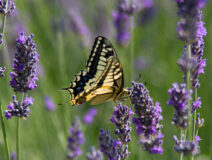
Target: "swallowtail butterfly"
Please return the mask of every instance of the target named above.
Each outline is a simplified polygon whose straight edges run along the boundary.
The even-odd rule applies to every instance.
[[[63,90],[67,90],[70,94],[71,100],[70,98],[70,102],[73,106],[76,104],[81,104],[87,101],[93,101],[90,103],[94,105],[110,100],[114,100],[112,101],[120,100],[130,94],[129,90],[124,88],[124,81],[123,70],[122,66],[112,45],[109,40],[101,36],[96,37],[96,38],[93,46],[88,60],[86,64],[86,70],[81,70],[79,74],[75,75],[75,78],[68,88],[64,88]]]

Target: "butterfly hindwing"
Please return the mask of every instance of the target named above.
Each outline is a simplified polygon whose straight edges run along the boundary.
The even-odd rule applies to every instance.
[[[96,85],[98,89],[95,90],[88,95],[92,95],[93,97],[91,104],[98,104],[105,101],[112,99],[112,100],[116,100],[116,96],[123,90],[123,82],[124,84],[123,78],[122,67],[120,61],[115,57],[113,57],[109,59],[106,67],[104,72],[100,78],[99,76],[99,78]]]

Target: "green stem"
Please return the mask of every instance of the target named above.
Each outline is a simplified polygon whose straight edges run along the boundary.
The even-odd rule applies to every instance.
[[[188,139],[191,140],[192,140],[193,124],[192,126],[193,116],[191,113],[191,103],[190,98],[187,103],[188,113],[188,117],[189,121],[188,126]],[[191,73],[189,69],[186,75],[186,78],[187,92],[190,92],[191,86],[191,81],[190,83],[191,77]],[[189,61],[191,58],[191,46],[189,43],[187,46],[187,60]],[[190,156],[190,159],[193,160],[194,157],[192,156]]]
[[[197,132],[195,123],[196,119],[196,109],[195,112],[193,114],[193,126],[192,139],[193,143],[195,140],[195,136],[196,132],[195,134],[196,130]],[[194,93],[195,92],[194,98],[196,102],[197,99],[197,89],[195,89]],[[194,156],[191,156],[191,160],[194,160]]]
[[[7,14],[3,15],[3,19],[2,26],[1,33],[4,34],[4,32],[6,21],[6,15]],[[6,6],[5,9],[6,7],[6,11],[7,13],[8,1],[8,0],[4,0],[6,1]],[[1,44],[0,46],[2,46]]]
[[[64,71],[64,67],[63,67],[65,63],[64,46],[63,41],[63,37],[60,26],[59,22],[60,16],[61,13],[57,11],[60,11],[59,5],[59,1],[58,0],[54,0],[55,14],[56,24],[57,22],[56,26],[57,26],[56,30],[57,44],[58,44],[57,47],[58,50],[57,50],[59,62],[59,66],[60,72],[61,77],[63,77],[63,81],[64,83],[67,78],[66,75]],[[62,106],[61,109],[63,125],[64,134],[67,138],[68,135],[67,134],[67,125],[66,121],[67,113],[68,113],[65,108],[66,107]],[[64,99],[64,97],[61,98]]]
[[[188,113],[189,122],[188,127],[188,137],[191,141],[192,137],[192,121],[191,106],[190,101],[189,99],[187,103]],[[190,92],[191,87],[191,83],[190,81],[191,77],[191,73],[189,69],[186,75],[186,78],[187,92]],[[187,60],[189,61],[191,58],[191,46],[189,43],[187,46]]]
[[[5,14],[1,17],[3,17],[2,24],[2,26],[1,31],[0,31],[3,37],[2,36],[2,40],[3,42],[4,43],[0,44],[0,51],[2,52],[5,63],[8,65],[10,64],[9,56],[3,49],[3,45],[1,44],[5,43],[3,44],[6,44],[4,33],[5,32],[6,20],[6,14],[8,13]],[[6,8],[5,6],[6,9],[6,13],[7,12],[8,4],[8,0],[5,0],[6,4]],[[7,66],[6,66],[7,68],[9,67]]]
[[[131,68],[129,74],[130,74],[129,78],[130,76],[130,82],[133,78],[133,67],[134,61],[133,63],[134,59],[134,16],[132,16],[134,15],[130,16],[130,36],[131,34],[130,39],[130,59],[131,63],[130,68]]]
[[[16,133],[16,148],[17,156],[17,160],[20,160],[20,117],[17,117],[17,124],[16,128],[17,126],[16,130],[17,128]],[[22,104],[23,103],[25,95],[25,93],[22,94],[21,102],[18,103]]]
[[[16,126],[17,124],[16,128],[17,126],[16,130],[17,128],[16,133],[16,148],[17,156],[17,160],[20,160],[20,117],[17,117],[17,122]]]
[[[183,130],[181,128],[180,133],[180,139],[182,142],[183,138],[182,140]],[[180,160],[183,160],[183,153],[180,153]]]
[[[195,122],[196,124],[196,109],[194,113],[193,124],[193,134],[192,139],[194,142],[195,137],[196,127]],[[197,89],[195,89],[195,93],[194,98],[196,102],[197,99]]]
[[[2,130],[4,139],[5,147],[7,156],[7,160],[10,160],[10,153],[8,144],[6,130],[4,120],[2,108],[1,103],[1,99],[0,101],[0,117],[2,126]]]

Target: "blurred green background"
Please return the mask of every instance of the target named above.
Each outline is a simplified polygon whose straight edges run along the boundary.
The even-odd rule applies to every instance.
[[[13,90],[9,86],[9,73],[11,69],[10,65],[6,64],[6,60],[13,58],[15,50],[15,40],[23,28],[27,34],[33,33],[35,41],[37,45],[37,51],[40,55],[39,75],[38,88],[29,93],[34,99],[34,104],[31,108],[30,117],[26,120],[21,120],[21,155],[23,160],[45,160],[49,159],[53,160],[66,159],[67,135],[67,131],[76,116],[82,117],[88,110],[92,106],[87,103],[78,106],[72,107],[68,104],[61,106],[57,106],[57,110],[53,112],[48,111],[45,109],[43,97],[46,95],[50,96],[56,104],[69,100],[68,93],[59,91],[60,88],[68,87],[74,77],[80,70],[84,69],[86,61],[89,55],[94,37],[102,34],[111,40],[123,65],[125,77],[125,86],[131,87],[131,81],[129,76],[133,74],[133,80],[136,80],[141,73],[140,81],[145,83],[154,101],[159,101],[162,107],[162,114],[164,118],[162,122],[163,126],[164,141],[163,145],[164,151],[162,155],[157,155],[155,159],[167,160],[180,158],[173,148],[174,143],[172,137],[175,134],[179,136],[180,130],[170,123],[173,115],[173,109],[167,105],[168,97],[168,90],[173,82],[182,82],[182,73],[176,63],[181,56],[184,44],[176,38],[176,25],[178,20],[176,3],[172,0],[159,0],[154,3],[156,10],[154,17],[149,21],[141,25],[135,25],[134,33],[134,47],[135,59],[141,58],[145,65],[139,69],[129,70],[128,61],[130,56],[129,51],[129,46],[119,46],[116,42],[116,33],[112,18],[112,12],[116,9],[117,1],[109,0],[107,2],[103,0],[82,0],[77,2],[66,0],[20,0],[15,2],[17,7],[18,14],[8,17],[6,27],[6,32],[7,42],[4,46],[3,51],[3,55],[9,55],[9,58],[1,55],[0,66],[5,65],[7,66],[6,78],[0,80],[0,94],[2,101],[3,108],[6,108],[13,94]],[[200,82],[201,86],[198,93],[202,101],[202,107],[199,111],[205,120],[204,126],[199,130],[199,134],[202,140],[200,143],[201,153],[196,159],[208,160],[212,157],[212,135],[211,128],[212,98],[210,97],[212,93],[212,56],[209,51],[212,50],[212,21],[210,16],[212,15],[212,4],[209,0],[203,11],[203,18],[208,34],[204,39],[205,43],[204,58],[207,58],[207,65],[205,69],[205,74],[200,76]],[[88,152],[91,146],[98,148],[98,136],[100,128],[109,129],[113,137],[116,137],[113,133],[115,127],[109,120],[113,111],[113,106],[112,102],[106,102],[97,106],[98,114],[95,118],[92,124],[87,126],[83,125],[83,132],[86,140],[84,145],[82,146],[83,154],[79,159],[85,159],[85,153]],[[79,3],[77,10],[81,15],[92,34],[89,42],[84,36],[84,39],[69,27],[70,17],[68,13],[74,10],[74,3]],[[129,151],[132,153],[128,159],[153,159],[152,155],[145,152],[138,145],[134,124],[133,127],[132,135],[132,140],[129,145]],[[15,118],[6,121],[10,150],[15,152],[15,135],[16,123]],[[0,132],[0,160],[6,159],[3,143],[2,131]],[[104,33],[97,26],[99,20],[106,29]],[[14,31],[17,24],[20,25],[18,31]]]

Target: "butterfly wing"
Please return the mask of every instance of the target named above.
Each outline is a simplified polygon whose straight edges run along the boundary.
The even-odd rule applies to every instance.
[[[106,67],[109,59],[112,57],[116,57],[116,54],[111,43],[105,38],[100,36],[96,38],[93,46],[88,60],[86,64],[86,69],[81,71],[80,72],[79,74],[75,75],[75,77],[74,81],[70,83],[70,87],[64,89],[69,91],[71,99],[70,102],[73,104],[71,105],[80,104],[86,101],[86,97],[89,93],[97,88],[97,82],[104,73]]]
[[[102,71],[105,69],[106,65],[107,62],[110,57],[115,57],[117,56],[110,41],[107,39],[101,36],[98,36],[95,40],[92,48],[91,53],[89,56],[89,58],[86,64],[86,70],[88,74],[94,77],[99,77],[97,76],[101,75]]]
[[[104,72],[103,73],[99,78],[97,81],[96,85],[96,89],[86,96],[87,100],[92,100],[91,104],[98,104],[108,100],[117,100],[118,95],[123,91],[123,85],[124,81],[123,76],[123,70],[120,62],[117,57],[113,57],[109,59],[106,67]]]

